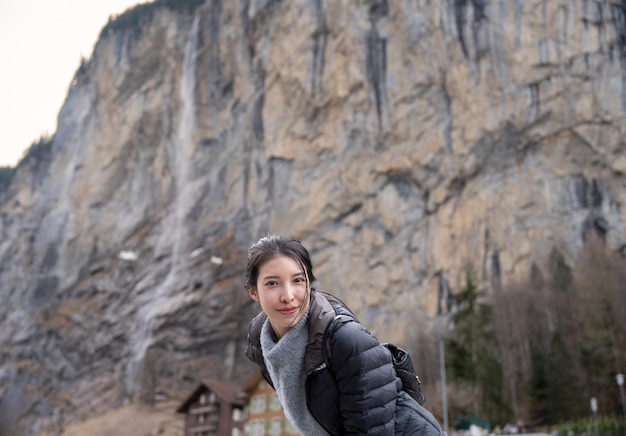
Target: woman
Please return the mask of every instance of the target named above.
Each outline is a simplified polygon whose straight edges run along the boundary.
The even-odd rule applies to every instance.
[[[288,419],[305,436],[333,435],[440,435],[444,434],[433,416],[401,389],[402,385],[393,368],[391,355],[337,298],[315,289],[315,278],[309,253],[299,241],[281,236],[269,236],[261,239],[249,248],[245,282],[245,286],[252,299],[260,303],[262,312],[250,322],[246,355],[258,365],[263,375],[276,391]],[[335,318],[338,313],[351,320],[327,332],[327,328]]]

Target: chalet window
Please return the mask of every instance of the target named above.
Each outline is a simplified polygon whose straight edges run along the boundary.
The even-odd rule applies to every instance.
[[[264,435],[268,433],[269,431],[270,425],[271,425],[269,420],[264,420],[263,423],[262,428],[260,425],[261,431],[260,435],[261,434]]]
[[[215,393],[213,392],[211,392],[209,398],[209,402],[211,403],[215,403],[217,402],[217,398]]]
[[[266,409],[266,396],[264,395],[259,395],[252,397],[250,401],[250,405],[251,413],[261,413],[265,411]]]
[[[197,417],[197,422],[200,423],[204,423],[205,421],[205,414],[199,414]]]
[[[255,421],[250,421],[246,426],[246,435],[249,436],[264,436],[265,434],[265,420],[253,420]]]
[[[282,406],[279,400],[277,394],[276,396],[275,394],[270,397],[270,409],[273,410],[281,410]]]
[[[276,418],[272,420],[271,425],[270,434],[275,435],[280,435],[282,431],[282,419],[278,418]]]
[[[231,434],[231,436],[243,436],[243,435],[242,431],[238,428],[233,428]]]
[[[233,408],[232,417],[234,422],[241,422],[243,417],[243,414],[241,409],[235,408],[234,410]]]
[[[206,395],[204,394],[202,394],[199,399],[199,403],[202,405],[204,405],[206,402]]]

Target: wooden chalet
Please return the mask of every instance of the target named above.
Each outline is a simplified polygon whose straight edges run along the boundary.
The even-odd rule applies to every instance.
[[[184,436],[243,436],[245,423],[244,409],[246,402],[246,396],[239,385],[228,382],[211,380],[202,382],[194,391],[181,405],[176,411],[185,415]]]
[[[260,372],[257,372],[243,388],[247,398],[247,421],[245,425],[245,436],[296,436],[301,435],[291,425],[285,416],[282,406],[274,389],[265,381]]]

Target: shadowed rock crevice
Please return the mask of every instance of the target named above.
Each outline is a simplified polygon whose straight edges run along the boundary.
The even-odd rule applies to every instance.
[[[383,120],[385,107],[387,102],[386,89],[386,39],[380,36],[374,26],[368,33],[366,39],[366,53],[367,75],[370,88],[374,98],[379,132],[383,131]]]
[[[329,31],[326,24],[326,20],[322,0],[313,0],[313,4],[315,19],[315,26],[312,37],[312,56],[311,79],[311,99],[314,101],[321,101],[323,96],[323,85],[326,49]]]
[[[258,63],[255,70],[255,94],[256,98],[251,102],[252,106],[251,116],[252,132],[257,143],[262,144],[264,140],[263,111],[265,100],[266,74],[265,69],[261,63]]]
[[[614,30],[616,34],[616,48],[622,69],[622,91],[621,95],[622,101],[622,108],[625,113],[626,111],[626,0],[621,0],[612,4],[612,17],[614,26]]]

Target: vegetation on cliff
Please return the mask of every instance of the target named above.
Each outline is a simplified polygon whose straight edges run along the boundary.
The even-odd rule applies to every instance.
[[[139,25],[141,18],[148,17],[155,11],[164,7],[173,11],[183,11],[190,12],[203,3],[203,0],[156,0],[152,2],[140,4],[131,8],[119,15],[110,17],[108,22],[101,31],[100,38],[116,31],[133,28]]]
[[[35,160],[38,163],[48,159],[47,158],[50,154],[52,143],[52,137],[43,134],[38,140],[34,141],[24,154],[17,167],[23,166],[28,162]],[[0,192],[8,188],[12,181],[16,171],[16,167],[10,167],[0,167]]]
[[[53,137],[45,135],[43,135],[36,141],[34,141],[25,153],[19,165],[21,165],[28,162],[32,159],[36,160],[40,160],[45,158],[50,155],[52,144]]]
[[[2,166],[4,167],[0,167],[0,191],[1,191],[7,188],[11,182],[12,179],[14,174],[15,169],[11,167],[6,167]]]

